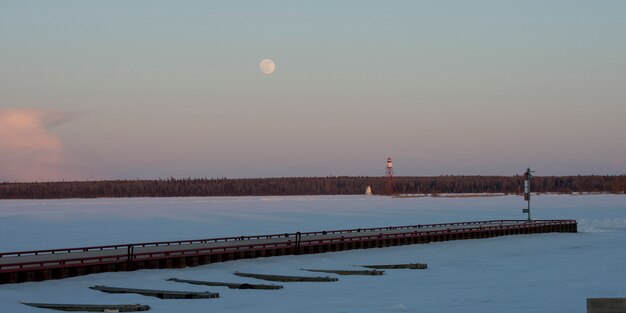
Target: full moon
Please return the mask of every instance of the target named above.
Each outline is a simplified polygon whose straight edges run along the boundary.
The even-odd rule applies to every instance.
[[[272,74],[275,70],[276,66],[274,62],[270,59],[265,59],[261,61],[259,66],[262,73],[267,74],[267,75]]]

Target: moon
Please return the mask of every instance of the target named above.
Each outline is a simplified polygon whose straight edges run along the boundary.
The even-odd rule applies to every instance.
[[[275,71],[276,66],[273,60],[269,59],[263,59],[260,63],[259,67],[260,67],[261,72],[264,74],[270,75],[271,74]]]

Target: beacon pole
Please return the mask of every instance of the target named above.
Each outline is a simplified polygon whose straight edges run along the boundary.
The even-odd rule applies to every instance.
[[[531,194],[529,193],[531,192],[530,187],[530,183],[532,175],[535,171],[531,171],[529,167],[527,170],[524,174],[524,200],[527,201],[527,208],[523,209],[523,213],[527,213],[527,222],[531,222],[530,203]]]

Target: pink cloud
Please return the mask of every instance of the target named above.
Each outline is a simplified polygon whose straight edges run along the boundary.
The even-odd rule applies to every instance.
[[[77,178],[78,174],[72,167],[65,146],[59,137],[51,132],[51,128],[62,123],[67,120],[68,115],[62,112],[36,109],[5,109],[0,111],[0,181],[50,181]]]

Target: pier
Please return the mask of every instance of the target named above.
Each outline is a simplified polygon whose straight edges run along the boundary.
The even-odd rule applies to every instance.
[[[304,232],[263,235],[145,243],[13,252],[0,252],[0,284],[5,284],[66,278],[94,273],[164,268],[180,268],[241,259],[287,255],[322,253],[356,249],[379,248],[393,246],[458,240],[479,239],[502,236],[559,232],[564,233],[577,233],[577,222],[573,220],[536,220],[529,222],[525,220],[490,220],[484,221],[352,229],[311,232]]]

